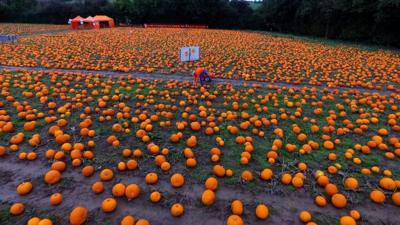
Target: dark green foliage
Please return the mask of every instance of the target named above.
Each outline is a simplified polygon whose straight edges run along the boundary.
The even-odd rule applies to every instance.
[[[384,45],[400,46],[400,31],[399,27],[400,21],[400,0],[269,0],[264,2],[258,13],[262,19],[262,29],[268,30],[336,39],[347,40],[359,42],[365,42]]]
[[[153,23],[169,23],[206,24],[213,28],[248,29],[265,30],[328,38],[370,43],[400,47],[400,0],[265,0],[262,5],[256,7],[245,1],[235,0],[107,0],[0,0],[0,21],[19,22],[65,23],[67,19],[79,15],[84,16],[100,14],[107,14],[115,18],[118,23],[134,24]]]

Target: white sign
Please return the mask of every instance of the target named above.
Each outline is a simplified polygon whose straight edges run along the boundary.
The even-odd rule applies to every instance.
[[[180,58],[182,62],[186,62],[190,61],[190,48],[188,47],[183,47],[185,48],[181,48],[180,51]]]
[[[194,47],[190,47],[190,60],[192,61],[196,61],[200,60],[200,47],[196,46],[192,46]]]
[[[199,60],[200,58],[200,47],[198,46],[193,46],[189,47],[185,47],[180,49],[180,58],[182,62],[195,61]]]

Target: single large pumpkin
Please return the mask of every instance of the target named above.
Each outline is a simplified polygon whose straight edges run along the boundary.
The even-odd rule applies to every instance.
[[[215,191],[218,187],[218,181],[217,179],[213,177],[209,177],[205,182],[205,188],[210,190]]]
[[[231,208],[232,214],[240,216],[243,214],[243,203],[239,200],[234,200],[231,204]]]
[[[170,181],[171,185],[175,188],[179,188],[179,187],[183,186],[185,180],[183,175],[179,173],[176,173],[171,176]]]
[[[50,204],[54,206],[58,205],[62,203],[63,197],[61,193],[55,193],[51,195],[49,201],[50,199]]]
[[[10,208],[9,212],[10,212],[11,215],[16,216],[22,214],[24,212],[25,206],[23,203],[14,203]]]
[[[55,170],[51,170],[49,171],[45,174],[44,179],[47,184],[54,184],[58,183],[61,179],[61,173],[59,171]]]
[[[126,196],[128,200],[137,198],[140,194],[141,190],[140,186],[136,184],[128,184],[130,185],[126,186],[125,192],[125,196]]]
[[[334,194],[331,198],[332,204],[337,208],[342,208],[346,207],[347,203],[347,199],[346,198],[343,194],[337,193],[338,194]]]
[[[267,219],[269,215],[269,211],[268,207],[264,204],[261,204],[257,205],[255,212],[257,218],[263,220]]]
[[[149,185],[156,184],[158,181],[158,177],[157,173],[151,172],[153,173],[148,173],[145,178],[147,184],[151,184]]]
[[[81,225],[85,223],[87,219],[88,211],[86,208],[82,207],[77,207],[73,209],[70,214],[69,219],[71,225]]]
[[[215,201],[215,193],[213,191],[209,190],[205,190],[202,194],[202,195],[201,199],[203,204],[208,206],[213,204]]]
[[[226,225],[244,225],[244,223],[241,217],[237,215],[230,215],[227,220]]]
[[[133,216],[129,215],[126,216],[121,220],[120,225],[134,225],[135,223],[135,218]]]
[[[170,211],[172,216],[177,217],[181,216],[184,212],[184,208],[182,204],[176,203],[177,204],[173,204],[171,207]]]
[[[117,201],[113,198],[105,198],[107,199],[103,200],[101,207],[103,211],[103,212],[110,213],[112,212],[116,209],[117,205]]]
[[[20,195],[25,195],[31,192],[32,188],[32,183],[30,182],[24,182],[20,184],[17,187],[17,193]]]

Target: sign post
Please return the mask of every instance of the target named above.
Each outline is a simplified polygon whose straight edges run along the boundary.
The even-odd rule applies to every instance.
[[[198,46],[192,46],[188,47],[184,47],[180,49],[180,60],[183,62],[193,61],[197,61],[200,60],[200,47]]]

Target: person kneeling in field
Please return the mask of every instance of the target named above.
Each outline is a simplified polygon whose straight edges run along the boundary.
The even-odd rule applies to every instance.
[[[206,68],[205,67],[201,67],[196,69],[193,74],[194,79],[194,83],[197,84],[199,81],[202,87],[204,84],[204,82],[211,82],[212,80],[213,74],[208,72]]]

